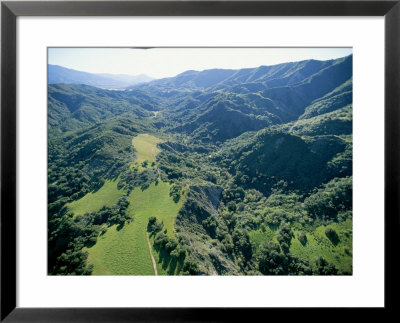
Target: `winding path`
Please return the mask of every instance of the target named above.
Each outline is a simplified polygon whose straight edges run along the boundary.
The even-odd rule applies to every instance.
[[[153,255],[152,250],[151,244],[150,241],[148,232],[146,232],[146,236],[149,249],[150,255],[152,260],[155,277],[156,276],[158,275],[157,267],[156,266],[156,262]]]

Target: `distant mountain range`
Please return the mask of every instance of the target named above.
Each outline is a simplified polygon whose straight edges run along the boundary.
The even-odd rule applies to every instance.
[[[325,78],[332,75],[334,82],[341,80],[341,77],[349,77],[352,72],[352,55],[334,60],[320,61],[311,59],[302,61],[284,63],[268,66],[260,66],[255,68],[231,69],[212,69],[200,71],[189,70],[172,77],[154,80],[151,84],[151,87],[166,88],[204,89],[223,90],[235,93],[243,93],[258,92],[273,88],[289,86],[294,86],[300,83],[309,82],[319,79],[323,73]],[[333,75],[329,72],[335,71],[339,72],[342,70],[346,73]],[[140,88],[147,88],[146,84]],[[328,75],[324,74],[328,71]]]
[[[48,84],[55,84],[59,83],[68,84],[83,84],[105,89],[122,89],[134,85],[151,81],[153,78],[143,74],[132,76],[134,75],[116,74],[97,74],[85,72],[67,68],[57,65],[48,64]]]
[[[156,128],[177,133],[184,133],[203,142],[221,142],[238,136],[247,131],[256,131],[272,125],[313,117],[337,110],[352,103],[352,55],[334,60],[324,61],[311,60],[236,70],[213,69],[202,71],[187,71],[174,77],[155,80],[127,87],[127,91],[109,91],[78,84],[66,85],[49,85],[49,125],[59,130],[68,131],[125,113],[131,112],[140,118],[154,111],[163,112],[151,121]],[[79,83],[89,84],[92,76],[105,78],[99,75],[69,70],[55,66],[49,65],[49,79],[49,83],[66,83],[68,70],[76,77],[82,73]],[[65,79],[56,79],[50,76],[56,70],[63,71]],[[109,84],[106,88],[115,88],[118,86]]]

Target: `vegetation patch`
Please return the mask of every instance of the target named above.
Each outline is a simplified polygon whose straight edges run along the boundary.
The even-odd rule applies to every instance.
[[[254,248],[254,251],[258,251],[260,246],[264,243],[269,243],[267,242],[272,241],[277,242],[275,235],[275,233],[268,227],[264,227],[261,229],[257,230],[253,230],[249,232],[250,240]]]
[[[343,272],[352,273],[352,219],[347,219],[346,221],[339,223],[332,223],[326,226],[320,226],[315,229],[315,231],[305,233],[308,241],[303,245],[297,237],[292,238],[290,252],[301,258],[309,260],[312,265],[316,267],[316,261],[318,257],[322,257],[327,261],[334,264],[339,269]],[[327,231],[334,230],[338,236],[339,241],[332,242],[326,235],[326,231]]]
[[[140,134],[132,139],[132,144],[136,150],[136,158],[132,166],[136,166],[140,169],[144,169],[156,162],[156,157],[160,150],[157,146],[157,144],[162,142],[162,140],[154,136],[147,134]]]
[[[100,210],[104,206],[111,206],[117,202],[120,197],[124,194],[124,190],[117,187],[119,179],[113,180],[106,180],[103,186],[99,189],[88,193],[80,199],[67,204],[67,206],[70,212],[74,213],[75,216]]]
[[[130,202],[127,212],[133,220],[118,231],[117,226],[110,227],[104,235],[99,237],[98,242],[91,248],[86,249],[89,253],[88,262],[93,264],[93,275],[154,275],[151,258],[149,252],[146,237],[146,232],[149,218],[154,216],[164,224],[163,229],[169,237],[174,238],[174,220],[182,203],[175,203],[169,195],[170,185],[160,181],[157,185],[153,182],[147,189],[143,190],[137,186],[126,199]],[[170,259],[166,259],[156,249],[155,245],[153,251],[156,261],[159,275],[171,274],[170,265]],[[154,237],[151,237],[151,242],[154,244]],[[178,269],[177,265],[174,269]]]

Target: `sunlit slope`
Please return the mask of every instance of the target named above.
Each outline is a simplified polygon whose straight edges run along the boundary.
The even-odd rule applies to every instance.
[[[94,212],[100,210],[104,206],[111,206],[117,202],[120,197],[124,194],[124,189],[118,189],[117,187],[119,179],[114,180],[106,180],[103,186],[98,190],[94,192],[90,192],[84,196],[80,199],[67,204],[68,209],[75,215],[81,215],[86,213]]]
[[[117,188],[119,178],[114,180],[106,180],[103,186],[98,190],[94,192],[90,192],[78,200],[72,202],[67,205],[68,209],[75,215],[79,215],[92,212],[97,211],[104,206],[111,206],[117,202],[120,197],[124,194],[124,191]],[[132,139],[132,143],[136,150],[136,158],[134,164],[140,167],[141,163],[147,160],[149,165],[153,162],[155,162],[155,157],[160,151],[157,147],[157,143],[162,142],[159,138],[146,134],[140,134]]]
[[[306,243],[302,244],[298,238],[299,232],[294,229],[294,235],[291,240],[290,252],[300,258],[309,261],[315,268],[315,262],[318,257],[322,257],[328,261],[334,264],[337,268],[348,272],[352,272],[352,222],[350,218],[345,221],[340,223],[332,223],[326,226],[322,225],[309,232],[304,232],[307,238]],[[249,232],[251,241],[256,251],[264,243],[271,241],[278,243],[276,236],[277,232],[272,230],[267,226],[262,230],[254,230]],[[337,244],[332,243],[327,237],[325,233],[326,228],[331,228],[336,231],[339,237]]]
[[[148,134],[140,134],[132,139],[132,143],[136,150],[137,157],[135,160],[135,164],[140,164],[145,161],[148,161],[149,164],[156,161],[156,155],[161,151],[157,147],[158,142],[159,143],[163,141],[158,138]]]
[[[121,228],[116,225],[112,226],[102,235],[98,238],[97,242],[93,247],[86,249],[89,253],[88,262],[94,265],[93,275],[155,275],[146,238],[147,223],[150,216],[156,216],[159,221],[163,221],[164,225],[163,231],[166,230],[168,236],[175,237],[174,230],[174,222],[182,202],[176,204],[170,196],[170,184],[157,180],[157,184],[153,183],[145,191],[138,187],[128,195],[129,206],[127,211],[132,220]],[[97,211],[104,205],[109,206],[115,204],[126,191],[117,189],[119,178],[113,181],[107,180],[99,190],[87,194],[80,199],[69,204],[69,210],[76,215]],[[141,169],[149,167],[156,161],[156,156],[160,151],[156,144],[162,141],[158,138],[147,134],[140,134],[132,139],[132,143],[136,151],[136,158],[133,166]],[[156,251],[153,244],[153,252],[157,265],[158,275],[172,274],[177,273],[181,268]],[[146,167],[141,166],[144,161],[149,162]],[[150,237],[151,243],[154,244],[154,237]]]
[[[340,223],[332,223],[326,226],[320,226],[312,233],[306,233],[307,239],[307,243],[303,246],[297,238],[293,238],[291,244],[290,251],[297,256],[308,260],[313,264],[315,263],[315,259],[322,256],[323,258],[332,263],[338,268],[348,272],[352,272],[352,222],[350,218],[345,221]],[[339,237],[339,241],[337,244],[333,244],[327,237],[325,233],[326,228],[331,228],[335,230]]]
[[[180,207],[181,203],[175,203],[169,195],[169,183],[160,182],[156,185],[152,183],[149,188],[143,191],[139,188],[135,188],[129,196],[128,199],[130,203],[128,210],[129,214],[133,217],[133,220],[118,231],[116,226],[111,227],[103,236],[99,237],[98,242],[92,247],[88,249],[89,255],[89,263],[93,264],[93,275],[154,275],[151,259],[146,238],[146,230],[149,216],[155,216],[160,220],[164,222],[164,228],[170,236],[174,236],[174,230],[173,223]],[[157,262],[158,274],[168,274],[168,268],[164,268],[159,262],[159,255],[154,250],[154,255]]]

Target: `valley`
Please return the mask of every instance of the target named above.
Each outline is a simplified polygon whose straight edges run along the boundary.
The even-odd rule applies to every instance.
[[[164,223],[164,227],[169,237],[175,238],[174,228],[173,224],[179,209],[182,203],[175,203],[169,195],[171,185],[162,181],[158,181],[145,189],[135,188],[127,197],[130,207],[127,208],[128,222],[122,228],[115,224],[103,231],[95,245],[89,248],[84,248],[88,253],[88,265],[93,265],[93,275],[152,275],[156,272],[151,267],[152,261],[150,252],[157,260],[156,271],[164,275],[168,273],[172,274],[181,269],[176,269],[176,264],[169,266],[171,262],[169,258],[153,251],[154,247],[148,244],[147,239],[153,244],[154,236],[148,239],[147,224],[150,217],[155,216]],[[106,180],[103,186],[95,192],[90,192],[81,198],[67,205],[68,209],[76,216],[98,211],[104,206],[113,206],[127,191],[116,188],[120,178],[115,180]],[[161,140],[148,134],[140,134],[132,139],[132,144],[136,151],[137,157],[131,167],[140,172],[151,166],[155,166],[156,156],[160,151],[156,146]]]
[[[352,55],[341,58],[327,61],[312,60],[237,70],[222,70],[188,71],[176,76],[133,85],[123,90],[108,90],[81,84],[48,84],[49,147],[48,165],[49,275],[156,275],[153,257],[158,275],[352,275],[352,213]]]

